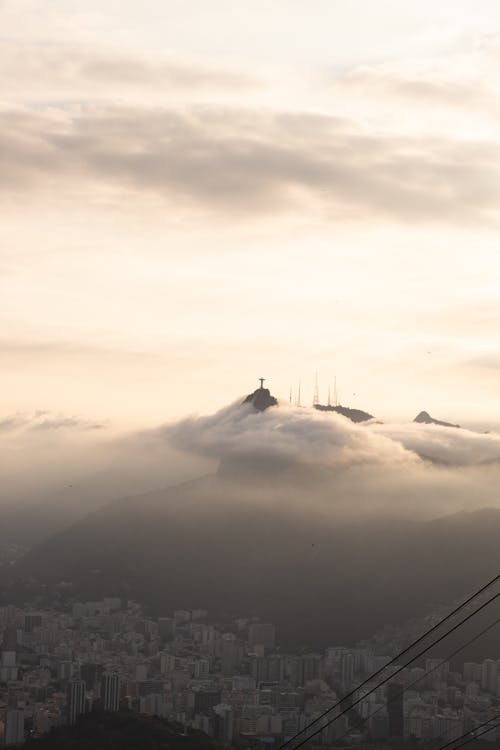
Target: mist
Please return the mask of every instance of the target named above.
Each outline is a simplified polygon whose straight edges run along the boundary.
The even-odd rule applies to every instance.
[[[342,415],[289,406],[286,402],[258,414],[251,405],[242,405],[243,397],[211,415],[195,415],[148,430],[117,434],[109,424],[42,412],[9,415],[0,421],[0,502],[6,514],[3,535],[24,537],[31,545],[110,502],[156,492],[208,474],[219,477],[216,491],[210,488],[201,502],[214,509],[234,504],[335,520],[390,518],[421,520],[484,508],[499,508],[500,500],[496,491],[500,478],[500,434],[480,434],[470,430],[418,424],[353,423]]]
[[[210,470],[214,462],[181,453],[165,441],[159,439],[154,431],[146,431],[118,434],[104,424],[86,422],[75,417],[63,417],[40,412],[31,415],[18,414],[0,421],[0,503],[33,503],[46,498],[48,494],[63,493],[69,490],[73,500],[92,503],[123,494],[137,493],[181,482]]]
[[[172,486],[214,470],[215,461],[177,451],[167,442],[158,438],[156,431],[142,431],[119,434],[109,424],[88,422],[79,418],[39,411],[32,413],[13,414],[0,420],[0,506],[3,515],[0,531],[0,541],[15,541],[31,546],[115,499]]]
[[[424,614],[437,602],[450,601],[492,574],[497,555],[500,506],[498,495],[500,436],[432,425],[355,423],[340,415],[280,404],[259,412],[241,398],[213,414],[193,416],[129,435],[113,435],[108,427],[93,429],[66,426],[41,430],[25,425],[9,431],[12,444],[27,448],[18,458],[18,470],[29,465],[40,439],[45,441],[45,462],[38,456],[36,467],[44,496],[25,480],[16,484],[14,466],[9,477],[13,492],[17,491],[26,513],[3,525],[4,538],[25,528],[26,553],[16,564],[16,575],[25,580],[35,579],[50,588],[67,579],[75,596],[90,598],[118,594],[142,600],[157,616],[174,608],[204,606],[215,612],[257,613],[277,623],[285,638],[322,642],[366,636],[385,623]],[[311,624],[306,612],[312,606],[322,614]],[[297,615],[297,592],[306,602]],[[340,614],[337,601],[349,602]]]
[[[220,459],[219,474],[229,482],[240,483],[240,501],[282,504],[283,508],[334,516],[336,520],[371,518],[382,515],[408,519],[432,519],[448,514],[500,507],[497,489],[500,478],[500,434],[481,434],[465,429],[411,423],[383,424],[373,421],[357,425],[341,415],[280,404],[261,413],[238,401],[209,416],[188,418],[162,428],[160,432],[167,442],[192,455]],[[244,492],[249,477],[263,488],[260,495]]]

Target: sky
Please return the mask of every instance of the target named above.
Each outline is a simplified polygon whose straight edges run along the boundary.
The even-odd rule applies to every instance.
[[[492,426],[500,421],[500,309],[498,304],[500,196],[500,13],[497,1],[325,0],[211,0],[0,0],[0,362],[0,419],[37,420],[70,429],[115,431],[145,429],[186,415],[212,412],[254,389],[262,375],[275,395],[287,399],[300,383],[303,403],[311,403],[316,371],[323,402],[335,376],[341,401],[387,420],[411,420],[422,408],[439,418],[470,425]]]

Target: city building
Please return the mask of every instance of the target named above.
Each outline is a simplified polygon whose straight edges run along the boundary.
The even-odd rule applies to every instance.
[[[85,714],[86,700],[86,686],[84,680],[73,680],[69,682],[67,689],[67,705],[66,709],[67,713],[67,720],[70,725],[74,725],[79,715]]]
[[[104,711],[111,712],[119,710],[120,698],[120,679],[118,674],[104,673],[101,679],[101,695],[100,695]]]

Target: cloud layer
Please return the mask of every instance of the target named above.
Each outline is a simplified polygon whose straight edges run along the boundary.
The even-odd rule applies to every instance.
[[[249,75],[209,65],[175,59],[156,58],[151,59],[146,55],[111,51],[107,48],[96,50],[81,45],[71,46],[60,44],[51,46],[41,43],[21,43],[12,41],[2,45],[0,52],[0,82],[5,96],[18,98],[21,86],[24,99],[36,100],[45,98],[47,88],[53,97],[74,100],[76,95],[97,99],[111,95],[140,93],[142,97],[183,92],[189,92],[191,96],[216,90],[227,91],[250,89],[258,85],[258,81]]]
[[[222,474],[236,485],[241,502],[270,504],[301,513],[316,513],[326,517],[367,519],[376,516],[392,518],[428,518],[486,507],[499,507],[497,488],[500,478],[500,435],[475,433],[468,430],[416,424],[385,425],[374,422],[357,425],[340,415],[316,412],[312,409],[281,406],[258,414],[250,407],[235,403],[211,416],[186,419],[164,428],[160,434],[173,446],[186,452],[221,460]],[[252,483],[257,478],[272,483],[272,489],[261,494],[252,490]]]
[[[339,468],[352,465],[411,464],[419,459],[400,444],[382,435],[374,434],[369,428],[352,424],[348,419],[335,414],[326,416],[312,409],[283,406],[269,409],[262,413],[256,413],[253,406],[236,403],[208,417],[189,418],[166,428],[165,435],[175,445],[184,450],[192,451],[212,458],[253,457],[285,459],[298,464],[310,464],[333,468]]]
[[[119,201],[124,191],[147,194],[219,215],[256,216],[308,207],[334,219],[385,218],[406,222],[489,223],[497,221],[500,192],[498,170],[500,143],[448,140],[437,137],[395,136],[371,133],[342,118],[301,113],[280,113],[216,107],[153,110],[95,105],[74,111],[41,111],[3,110],[0,115],[2,156],[0,190],[9,195],[32,194],[33,190],[54,196],[63,186],[78,194],[90,193],[96,185]]]
[[[262,413],[256,413],[252,406],[237,402],[211,416],[185,419],[166,429],[165,435],[180,448],[212,457],[255,455],[286,458],[299,463],[322,465],[335,468],[358,465],[391,465],[394,469],[401,465],[414,465],[425,460],[438,464],[460,467],[500,462],[500,434],[480,434],[469,430],[411,423],[398,425],[377,423],[355,424],[343,416],[332,413],[319,412],[313,409],[284,406],[271,408]]]
[[[0,433],[30,431],[75,430],[80,431],[97,430],[105,429],[104,423],[93,422],[74,416],[55,415],[45,411],[38,411],[31,414],[20,412],[0,418]]]
[[[192,417],[151,430],[119,437],[97,428],[100,424],[41,412],[4,417],[0,422],[0,504],[15,520],[23,508],[33,508],[31,533],[36,537],[37,513],[51,511],[56,529],[115,499],[154,491],[157,503],[172,502],[179,512],[200,513],[200,502],[214,513],[223,513],[228,504],[240,503],[242,510],[260,507],[264,513],[292,513],[337,523],[344,519],[397,518],[409,519],[434,518],[460,511],[499,506],[497,488],[500,481],[500,434],[479,434],[467,430],[414,424],[354,424],[340,415],[320,413],[312,409],[281,406],[257,414],[250,405],[241,405],[241,399],[209,416]],[[167,494],[163,488],[176,486],[187,480],[218,471],[218,478],[202,482],[202,498],[188,484]]]

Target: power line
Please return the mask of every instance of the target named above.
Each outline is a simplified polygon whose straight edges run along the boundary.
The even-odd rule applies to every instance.
[[[413,657],[405,664],[401,666],[392,674],[386,677],[361,697],[355,700],[351,705],[329,720],[322,726],[300,742],[295,746],[295,750],[301,747],[307,742],[322,731],[335,720],[349,711],[365,697],[370,694],[393,678],[408,666],[420,658],[431,648],[439,643],[481,611],[500,596],[500,591],[462,620],[436,639]],[[283,745],[281,746],[280,750],[309,729],[333,710],[346,701],[346,699],[354,695],[359,689],[373,678],[367,678],[363,683],[348,694],[312,722]],[[451,613],[449,615],[415,642],[417,642],[427,636],[447,619],[451,618]],[[376,674],[383,672],[394,660],[394,659],[375,673]],[[457,610],[461,609],[466,605],[465,601]],[[407,652],[411,647],[408,647],[403,653]]]
[[[455,750],[463,746],[494,729],[499,727],[500,723],[489,727],[486,726],[493,721],[500,720],[500,715],[497,715],[480,724],[475,728],[452,740],[440,746],[437,750],[443,750],[453,745]],[[488,727],[483,731],[477,734],[477,729],[483,728],[482,727]],[[467,737],[469,738],[457,745],[454,743],[458,742]],[[469,737],[472,733],[474,736]]]
[[[361,697],[357,699],[347,708],[326,722],[326,724],[315,731],[296,745],[295,750],[301,747],[307,742],[326,728],[338,718],[346,713],[361,702],[363,698],[369,695],[392,679],[404,669],[424,655],[428,650],[439,643],[486,607],[500,596],[500,592],[498,592],[460,622],[455,625],[413,657],[405,664],[400,667],[393,673],[385,678]],[[345,696],[337,705],[345,701],[347,696]],[[311,722],[309,726],[315,723],[320,717],[313,722]]]
[[[424,633],[416,639],[408,646],[400,652],[385,665],[366,678],[363,682],[345,696],[285,742],[281,746],[278,750],[282,750],[303,734],[317,722],[325,717],[347,699],[354,696],[357,691],[372,681],[384,672],[388,667],[397,663],[400,659],[411,651],[416,646],[441,627],[445,623],[500,579],[500,574],[498,574],[486,584],[476,591],[466,600]]]
[[[355,726],[356,730],[364,724],[388,705],[389,705],[399,698],[408,690],[422,680],[427,677],[446,663],[459,653],[469,646],[494,627],[500,623],[500,617],[499,617],[466,642],[462,644],[450,654],[412,682],[405,686],[403,690],[398,693],[379,707]],[[350,727],[346,732],[335,740],[340,741],[350,733]]]

